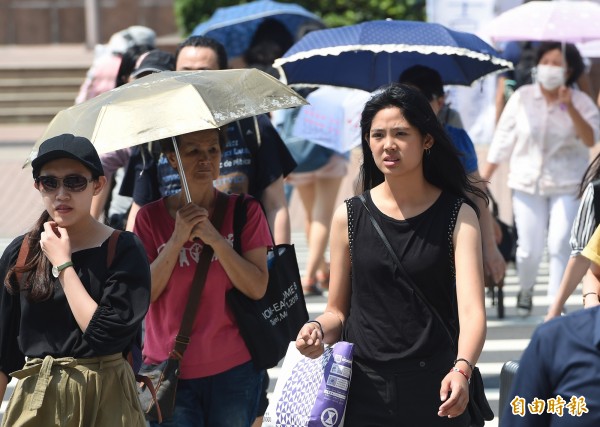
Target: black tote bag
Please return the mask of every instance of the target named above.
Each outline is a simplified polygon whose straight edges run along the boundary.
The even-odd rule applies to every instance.
[[[236,319],[241,334],[250,352],[254,366],[258,369],[266,369],[276,366],[285,355],[290,341],[294,341],[301,327],[308,319],[308,314],[301,286],[301,280],[294,246],[290,244],[279,244],[269,251],[268,258],[269,279],[266,292],[263,298],[256,300],[251,299],[235,288],[227,292],[227,301]],[[241,244],[240,239],[242,228],[246,221],[246,205],[250,198],[240,195],[236,203],[234,217],[234,248],[241,254]]]

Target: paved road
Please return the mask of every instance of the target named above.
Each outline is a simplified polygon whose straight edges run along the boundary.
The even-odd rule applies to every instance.
[[[542,321],[549,302],[545,295],[547,286],[548,266],[544,263],[541,268],[534,294],[534,308],[532,316],[526,319],[522,319],[517,316],[515,308],[518,289],[514,268],[509,268],[505,286],[506,319],[498,320],[495,307],[492,307],[490,299],[486,299],[486,303],[488,318],[488,333],[482,356],[478,364],[483,376],[487,395],[493,410],[497,417],[500,379],[500,371],[503,363],[509,360],[519,359],[522,352],[527,345],[534,328]],[[327,298],[323,296],[313,296],[306,298],[309,314],[312,319],[324,310]],[[304,267],[304,261],[306,257],[306,244],[302,233],[293,233],[301,271]],[[572,312],[580,307],[579,290],[568,300],[568,307]],[[279,373],[279,368],[272,368],[270,372],[271,382],[268,390],[272,392]],[[0,417],[4,412],[8,398],[14,386],[14,380],[9,386],[9,390],[0,408]],[[9,241],[5,239],[0,239],[0,250],[1,252]],[[497,418],[491,422],[486,426],[497,426]]]

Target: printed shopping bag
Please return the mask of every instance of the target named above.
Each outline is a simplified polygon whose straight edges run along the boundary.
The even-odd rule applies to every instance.
[[[313,359],[302,356],[295,346],[295,342],[290,343],[269,405],[263,419],[262,427],[339,427],[343,425],[343,418],[346,406],[352,370],[352,364],[353,344],[341,341],[332,346],[326,346],[324,353],[321,357]]]

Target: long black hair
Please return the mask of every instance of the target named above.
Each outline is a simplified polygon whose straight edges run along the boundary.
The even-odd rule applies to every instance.
[[[392,84],[383,88],[370,99],[365,105],[360,122],[361,128],[363,159],[360,172],[359,184],[364,192],[384,182],[384,174],[376,165],[369,144],[369,136],[373,119],[378,112],[389,107],[395,107],[399,108],[405,119],[423,135],[430,135],[435,142],[429,151],[423,158],[423,169],[424,177],[430,184],[464,198],[469,205],[479,214],[479,210],[468,195],[482,197],[487,203],[487,195],[473,184],[469,179],[462,163],[459,158],[460,154],[450,140],[448,135],[437,118],[429,102],[421,92],[413,86],[401,84]]]
[[[578,191],[578,198],[582,197],[584,193],[586,188],[591,182],[600,178],[600,154],[598,154],[593,160],[587,168],[580,183]]]

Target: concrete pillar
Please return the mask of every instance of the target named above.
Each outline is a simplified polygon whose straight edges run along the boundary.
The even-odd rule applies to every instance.
[[[91,50],[99,43],[99,30],[100,26],[99,9],[99,0],[85,0],[85,13],[86,35],[86,47]]]

